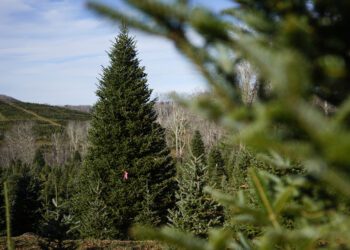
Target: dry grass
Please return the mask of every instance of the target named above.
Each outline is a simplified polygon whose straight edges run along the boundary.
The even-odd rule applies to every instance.
[[[113,249],[120,250],[159,250],[164,249],[157,242],[151,241],[130,241],[108,240],[72,240],[61,242],[50,242],[46,239],[37,236],[32,234],[24,234],[17,237],[12,237],[15,244],[15,249],[22,250],[28,250],[51,249],[68,249],[91,250]],[[6,238],[1,236],[0,241],[0,250],[6,250]]]

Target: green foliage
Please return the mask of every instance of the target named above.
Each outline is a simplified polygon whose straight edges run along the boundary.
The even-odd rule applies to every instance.
[[[10,204],[8,194],[8,189],[7,182],[4,182],[3,186],[4,188],[4,200],[6,212],[5,211],[6,223],[6,228],[7,244],[7,249],[9,250],[13,250],[14,248],[13,242],[11,238],[11,223]]]
[[[249,181],[248,178],[248,169],[253,166],[259,169],[267,170],[270,172],[272,172],[271,168],[263,160],[259,159],[255,153],[247,148],[242,146],[234,147],[230,144],[226,144],[225,146],[229,152],[225,152],[226,156],[225,155],[226,161],[226,168],[229,186],[233,192],[235,192],[247,186]]]
[[[65,108],[65,107],[54,106],[41,104],[32,103],[20,102],[16,102],[16,106],[17,105],[22,108],[28,110],[46,118],[51,119],[55,121],[62,122],[71,120],[84,121],[90,119],[90,114],[83,112],[75,110]]]
[[[255,208],[260,205],[256,200],[256,196],[250,187],[251,185],[248,173],[248,169],[252,166],[261,170],[265,170],[271,172],[271,170],[266,163],[259,159],[257,157],[254,153],[241,145],[237,146],[234,146],[229,143],[223,143],[224,147],[223,152],[225,156],[226,166],[227,178],[220,189],[221,191],[231,195],[235,195],[239,192],[244,194],[247,205],[251,208]],[[225,208],[225,223],[224,228],[231,231],[234,234],[242,234],[250,239],[258,236],[261,231],[258,226],[247,223],[237,223],[230,209]]]
[[[14,237],[26,233],[34,233],[55,240],[61,241],[68,238],[72,238],[76,237],[76,221],[71,215],[71,197],[75,190],[76,186],[76,177],[79,169],[79,165],[69,165],[53,167],[46,165],[40,168],[37,164],[27,165],[18,161],[6,168],[0,168],[0,183],[6,182],[8,187],[8,194],[9,208],[11,212],[10,220],[12,228],[11,232]],[[1,184],[0,207],[0,217],[1,235],[6,234],[5,229],[5,201],[3,195],[2,185]]]
[[[51,209],[47,209],[42,215],[43,218],[42,223],[40,226],[41,231],[41,235],[47,238],[51,241],[56,241],[58,245],[58,248],[62,248],[63,240],[73,238],[78,226],[77,223],[69,213],[69,208],[68,210],[69,203],[66,202],[58,203],[58,200],[52,198],[52,202],[53,208]]]
[[[199,131],[197,130],[196,130],[191,141],[191,152],[194,158],[201,158],[204,162],[205,160],[205,148],[204,143],[202,139],[202,137]]]
[[[75,217],[77,218],[79,236],[83,238],[106,239],[111,238],[111,235],[114,235],[118,233],[113,225],[113,221],[111,220],[110,215],[113,211],[111,211],[113,208],[108,207],[106,203],[102,198],[102,185],[98,177],[94,182],[92,177],[83,176],[79,178],[81,178],[80,187],[78,187],[78,195],[74,196],[71,204],[72,204]]]
[[[45,165],[46,164],[45,161],[42,149],[40,148],[38,148],[35,153],[33,161],[33,164],[40,168],[43,168]]]
[[[73,162],[80,163],[82,161],[81,154],[80,155],[79,151],[76,150],[74,153],[73,158]]]
[[[150,225],[148,226],[155,225],[159,225],[161,221],[160,220],[159,216],[158,216],[156,211],[151,207],[153,207],[153,203],[152,196],[150,193],[148,186],[148,184],[146,181],[146,192],[144,200],[142,204],[142,208],[140,213],[135,217],[135,223],[139,223],[145,225]]]
[[[50,141],[52,135],[56,133],[58,134],[63,133],[64,129],[64,127],[54,126],[44,121],[35,121],[33,128],[33,132],[35,137],[38,142],[40,142],[40,141],[48,144]],[[15,120],[8,123],[8,124],[10,127],[16,124]],[[66,123],[62,122],[63,125],[66,125],[64,124]]]
[[[57,166],[45,166],[38,174],[40,177],[42,183],[41,188],[41,192],[40,199],[42,203],[44,203],[46,208],[50,208],[52,204],[52,199],[58,200],[58,198],[65,200],[70,198],[74,192],[76,187],[77,182],[76,177],[79,172],[79,165],[69,164],[71,165]]]
[[[181,173],[177,180],[179,189],[176,193],[177,202],[176,203],[176,207],[172,210],[170,212],[169,218],[171,226],[201,237],[206,237],[209,229],[222,225],[223,221],[223,210],[221,206],[210,198],[204,191],[204,187],[209,184],[210,179],[209,179],[207,166],[203,164],[202,159],[194,158],[191,162],[181,167]]]
[[[8,188],[9,189],[8,194],[10,203],[11,216],[12,234],[15,236],[22,234],[26,232],[36,232],[38,220],[40,219],[40,214],[38,213],[40,208],[39,195],[40,197],[40,182],[35,173],[29,166],[16,162],[18,163],[13,164],[9,169],[5,169],[2,174],[1,179],[7,182]]]
[[[350,69],[349,40],[347,25],[349,21],[350,1],[291,1],[277,2],[273,0],[239,1],[230,9],[223,11],[223,16],[203,7],[194,7],[187,1],[169,1],[127,0],[127,4],[140,13],[133,17],[100,4],[90,3],[91,8],[109,18],[118,21],[122,20],[135,28],[170,39],[182,54],[192,61],[211,86],[214,98],[200,97],[191,106],[198,108],[211,119],[226,127],[233,142],[250,148],[262,154],[275,154],[266,162],[274,167],[289,167],[286,159],[299,163],[307,173],[293,177],[290,173],[284,178],[251,168],[248,172],[249,188],[258,206],[252,207],[239,191],[231,195],[210,190],[213,197],[232,209],[231,213],[237,224],[241,221],[258,226],[262,234],[249,241],[243,234],[213,230],[206,242],[167,228],[157,231],[148,231],[148,237],[157,238],[187,249],[271,249],[275,248],[290,249],[316,249],[324,247],[331,249],[347,249],[350,245],[348,234],[350,227],[348,214],[339,209],[325,206],[325,199],[310,197],[304,193],[304,186],[308,179],[304,176],[311,176],[323,185],[319,188],[333,190],[333,196],[338,196],[347,203],[350,198],[350,154],[350,137],[349,124],[350,110],[349,91]],[[254,66],[257,83],[257,100],[247,107],[242,102],[237,66],[243,60]],[[325,115],[314,103],[315,98],[336,106],[332,116]],[[193,42],[190,37],[189,29],[194,31],[203,39],[203,43]],[[289,218],[293,223],[286,223]],[[315,188],[313,183],[309,188]]]
[[[0,111],[2,115],[2,117],[1,121],[12,120],[16,119],[18,120],[31,119],[32,117],[33,116],[28,113],[24,112],[23,110],[19,110],[7,103],[0,100]]]
[[[220,151],[217,147],[212,147],[209,153],[208,160],[208,173],[214,184],[218,185],[216,186],[221,186],[223,183],[227,178],[227,177],[224,160]]]
[[[77,220],[72,215],[72,196],[76,191],[77,185],[77,181],[76,179],[79,172],[79,164],[74,165],[54,166],[45,166],[36,174],[40,176],[41,183],[39,200],[41,204],[41,207],[39,211],[40,215],[38,229],[38,233],[42,236],[49,238],[52,241],[58,240],[58,243],[65,239],[75,238],[77,234]]]
[[[127,30],[124,26],[113,44],[109,53],[110,65],[104,69],[97,92],[99,99],[94,107],[89,135],[90,145],[83,168],[85,181],[81,181],[82,189],[80,194],[81,200],[97,199],[91,195],[89,184],[93,180],[98,180],[100,192],[98,206],[106,206],[107,217],[111,222],[105,232],[110,232],[103,237],[116,238],[128,238],[128,228],[135,222],[142,223],[143,218],[147,224],[150,219],[140,215],[145,213],[144,208],[150,209],[155,216],[151,221],[159,221],[164,224],[167,220],[167,210],[174,205],[175,179],[175,168],[166,145],[164,131],[156,121],[156,113],[154,109],[155,100],[151,100],[151,90],[148,89],[146,75],[138,59],[134,41],[129,35]],[[84,205],[77,204],[77,214],[82,215],[91,213],[89,206],[85,202]],[[126,170],[129,179],[122,178]],[[99,229],[91,225],[90,231]],[[98,231],[91,236],[98,235]],[[148,202],[144,201],[147,196]]]

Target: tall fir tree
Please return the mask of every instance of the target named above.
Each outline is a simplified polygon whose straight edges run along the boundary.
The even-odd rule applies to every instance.
[[[145,70],[140,64],[137,54],[134,39],[129,36],[127,28],[123,26],[109,53],[110,65],[104,69],[97,92],[98,100],[94,107],[89,136],[90,146],[84,163],[84,167],[82,184],[86,187],[80,197],[82,209],[77,214],[89,213],[83,209],[89,210],[88,200],[92,194],[87,191],[92,189],[90,185],[92,180],[98,180],[100,184],[99,203],[105,206],[104,218],[108,218],[110,222],[105,230],[107,234],[103,237],[116,238],[127,238],[128,229],[135,221],[136,216],[138,223],[149,222],[151,218],[143,218],[142,214],[151,214],[157,218],[150,221],[157,221],[161,224],[167,222],[167,211],[174,206],[176,185],[175,178],[176,170],[169,150],[166,145],[164,129],[156,122],[157,116],[154,108],[155,100],[151,98],[151,91],[148,87]],[[153,211],[151,213],[145,213],[145,209]],[[80,220],[85,220],[82,215]]]
[[[200,131],[196,130],[192,138],[191,143],[191,150],[193,157],[200,159],[202,159],[204,163],[205,153],[205,146]]]

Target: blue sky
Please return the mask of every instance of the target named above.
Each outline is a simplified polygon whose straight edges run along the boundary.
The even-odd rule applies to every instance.
[[[0,0],[0,94],[5,94],[24,101],[59,105],[68,104],[76,105],[81,104],[93,104],[96,100],[95,92],[97,87],[98,77],[101,72],[101,65],[108,65],[108,58],[105,52],[110,48],[111,42],[118,32],[118,26],[97,17],[85,8],[85,0]],[[157,93],[161,94],[172,91],[185,92],[191,92],[205,89],[204,81],[190,64],[175,49],[171,43],[163,39],[138,32],[132,31],[137,41],[137,47],[142,64],[146,67],[149,86]],[[229,5],[229,0],[196,0],[195,3],[203,4],[218,10]]]

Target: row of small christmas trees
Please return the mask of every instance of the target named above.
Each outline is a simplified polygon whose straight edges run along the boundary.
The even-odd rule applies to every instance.
[[[12,228],[12,236],[17,236],[29,232],[37,234],[46,238],[50,238],[58,241],[76,236],[76,231],[74,228],[74,218],[70,215],[71,199],[76,189],[76,177],[80,167],[80,163],[76,162],[71,162],[70,164],[59,166],[42,165],[43,162],[37,161],[30,165],[18,161],[12,163],[10,167],[6,168],[0,168],[0,183],[7,182],[10,204],[9,208],[11,212],[10,220]],[[3,235],[5,227],[4,214],[3,188],[1,185],[0,190],[0,234]]]

